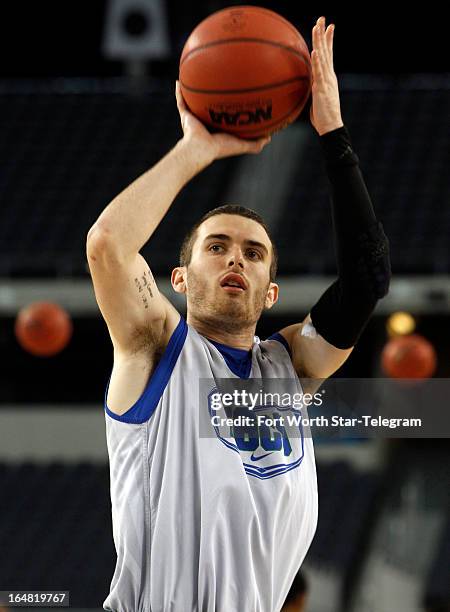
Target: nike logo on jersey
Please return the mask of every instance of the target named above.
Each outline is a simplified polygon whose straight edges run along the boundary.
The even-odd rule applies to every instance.
[[[254,456],[254,454],[253,452],[250,458],[253,461],[257,461],[271,454],[276,451],[272,451],[268,453],[266,453],[257,457]]]

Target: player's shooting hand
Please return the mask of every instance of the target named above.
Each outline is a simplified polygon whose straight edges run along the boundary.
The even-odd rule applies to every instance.
[[[338,82],[333,66],[333,40],[335,27],[333,23],[327,27],[325,17],[320,17],[313,28],[312,33],[313,49],[311,54],[312,62],[312,103],[310,113],[310,120],[317,132],[321,135],[343,126],[340,108]]]
[[[201,121],[196,118],[188,109],[181,93],[178,80],[176,83],[176,99],[183,132],[183,140],[190,146],[196,148],[196,154],[201,155],[204,159],[204,163],[210,163],[216,159],[248,153],[258,154],[270,141],[270,137],[253,140],[245,140],[229,134],[223,133],[211,134]]]

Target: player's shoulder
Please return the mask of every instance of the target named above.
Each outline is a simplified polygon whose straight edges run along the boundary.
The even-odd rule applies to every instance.
[[[261,342],[261,346],[263,350],[274,351],[281,353],[287,352],[290,358],[291,356],[291,350],[290,345],[285,335],[278,331],[273,333],[263,341]]]

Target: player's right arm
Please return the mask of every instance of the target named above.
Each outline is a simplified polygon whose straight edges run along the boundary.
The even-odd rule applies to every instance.
[[[172,150],[155,165],[123,190],[103,211],[88,233],[87,242],[87,257],[97,300],[108,327],[114,347],[119,352],[136,352],[136,337],[143,333],[156,337],[172,311],[169,302],[159,293],[148,265],[139,252],[151,237],[170,207],[176,196],[186,183],[216,159],[243,153],[258,153],[269,140],[247,141],[225,134],[211,134],[187,109],[177,85],[176,98],[184,135]]]
[[[246,141],[227,134],[211,134],[187,109],[177,85],[176,97],[184,136],[170,152],[153,167],[124,189],[104,210],[89,231],[86,244],[87,257],[98,305],[107,325],[114,348],[114,366],[108,397],[108,407],[114,411],[123,412],[133,404],[142,392],[159,355],[163,352],[179,320],[179,315],[167,299],[159,292],[148,265],[139,252],[153,234],[179,192],[188,181],[218,158],[245,153],[259,153],[269,140]]]

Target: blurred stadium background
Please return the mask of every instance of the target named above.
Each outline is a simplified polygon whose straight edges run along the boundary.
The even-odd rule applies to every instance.
[[[183,8],[174,0],[100,0],[31,3],[5,0],[1,25],[0,106],[0,386],[0,590],[70,590],[71,607],[100,609],[109,587],[115,562],[110,515],[109,480],[102,408],[103,393],[112,367],[112,351],[107,331],[96,305],[85,259],[85,235],[101,211],[116,194],[165,154],[181,135],[173,93],[177,64],[184,42],[195,25],[213,11],[237,2],[200,1]],[[308,12],[297,2],[256,2],[279,12],[295,24],[310,45],[312,25],[321,13],[336,24],[335,67],[339,80],[344,121],[348,125],[371,196],[390,241],[394,277],[389,296],[381,302],[356,349],[337,377],[380,377],[379,357],[387,338],[386,319],[393,311],[406,310],[416,316],[417,330],[434,344],[439,360],[436,376],[450,376],[450,215],[449,146],[450,73],[443,20],[435,10],[395,14],[374,8],[345,13],[314,4]],[[311,587],[307,609],[313,612],[436,612],[450,609],[449,440],[391,440],[316,442],[320,499],[319,527],[304,566]],[[257,332],[263,338],[289,323],[301,320],[336,274],[327,186],[318,140],[305,114],[277,137],[259,157],[220,160],[186,186],[144,251],[161,289],[183,311],[167,281],[185,231],[205,211],[224,202],[238,202],[256,209],[266,218],[279,245],[281,301],[260,323]],[[53,358],[34,358],[19,347],[14,336],[14,320],[20,307],[36,300],[53,300],[66,308],[74,322],[74,336],[67,348]]]

